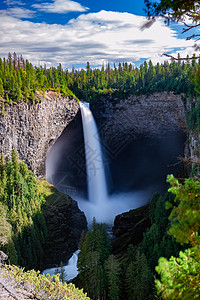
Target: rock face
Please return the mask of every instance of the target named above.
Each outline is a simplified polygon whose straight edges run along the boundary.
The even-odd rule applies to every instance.
[[[49,150],[55,141],[60,135],[67,125],[73,120],[79,109],[79,105],[76,100],[67,98],[60,97],[55,93],[50,91],[46,93],[45,97],[38,95],[41,102],[34,105],[25,103],[18,105],[6,106],[5,114],[0,116],[0,152],[4,154],[7,159],[13,147],[19,154],[19,159],[24,161],[34,173],[38,177],[45,176],[45,163],[47,151]]]
[[[43,247],[44,251],[44,257],[41,268],[44,269],[51,267],[60,266],[61,261],[66,264],[72,253],[78,249],[78,245],[81,235],[81,233],[87,230],[87,223],[86,218],[84,214],[78,207],[77,203],[69,196],[59,192],[56,188],[49,184],[45,181],[43,181],[43,189],[45,184],[48,196],[46,199],[46,203],[43,209],[43,213],[46,221],[47,229],[47,237],[45,243]]]
[[[81,233],[87,229],[87,222],[84,213],[79,210],[76,201],[72,200],[70,204],[62,203],[58,203],[49,210],[44,213],[46,220],[48,231],[48,235],[47,240],[44,246],[45,257],[43,263],[43,268],[47,268],[51,267],[60,266],[61,261],[66,264],[73,252],[74,252],[78,249]]]
[[[111,147],[121,142],[125,143],[125,140],[129,141],[134,139],[141,134],[147,136],[159,136],[171,131],[186,131],[185,116],[185,110],[181,95],[175,95],[171,92],[164,92],[160,93],[155,93],[149,96],[143,95],[138,96],[132,95],[125,99],[115,99],[110,96],[110,99],[102,96],[92,107],[93,112],[100,126],[100,133],[104,141]]]
[[[195,167],[196,173],[197,175],[200,175],[200,132],[194,131],[196,132],[190,131],[188,134],[188,142],[186,143],[185,152],[185,157],[187,161],[191,163],[189,172],[191,172],[191,166],[194,167]],[[193,174],[194,176],[195,174],[195,173]]]
[[[121,257],[122,257],[125,252],[126,254],[127,247],[128,249],[129,244],[135,245],[139,244],[142,240],[143,238],[143,234],[146,230],[151,224],[149,217],[149,206],[148,204],[146,205],[141,207],[119,215],[115,218],[113,229],[113,231],[114,235],[118,238],[112,243],[112,253]]]
[[[0,268],[1,266],[8,258],[8,256],[2,251],[0,251]]]
[[[45,175],[45,163],[47,151],[48,151],[65,128],[73,119],[76,115],[79,109],[79,105],[76,100],[60,97],[55,92],[47,92],[45,96],[37,95],[41,102],[34,105],[24,103],[19,106],[18,105],[6,106],[5,115],[0,117],[0,150],[7,158],[13,147],[17,151],[20,159],[24,161],[38,178]],[[100,97],[96,103],[92,105],[92,109],[95,116],[100,125],[100,134],[105,142],[111,147],[115,148],[116,144],[125,143],[136,138],[140,133],[147,136],[158,135],[162,135],[166,132],[186,129],[185,122],[185,118],[184,105],[181,99],[181,95],[175,95],[171,93],[164,92],[155,94],[148,96],[143,95],[139,96],[130,95],[127,99],[116,99],[105,97]]]

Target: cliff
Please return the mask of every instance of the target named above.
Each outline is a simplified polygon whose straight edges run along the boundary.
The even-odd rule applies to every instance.
[[[79,105],[76,100],[62,97],[53,92],[49,91],[43,96],[38,93],[37,98],[40,102],[33,105],[27,103],[23,103],[19,105],[13,104],[6,107],[4,115],[0,115],[0,152],[4,154],[6,159],[13,147],[19,154],[19,159],[24,161],[37,177],[41,177],[45,176],[45,168],[46,154],[56,140],[65,128],[73,119],[76,115],[79,109]]]
[[[163,92],[159,93],[155,93],[151,95],[131,95],[126,99],[116,99],[111,96],[109,98],[102,96],[96,103],[92,105],[92,110],[99,125],[100,134],[109,151],[116,152],[116,147],[120,147],[120,143],[124,145],[135,139],[139,135],[143,135],[149,137],[158,136],[162,136],[166,133],[177,131],[186,131],[185,116],[185,108],[181,95],[176,95],[171,92]]]
[[[81,234],[87,230],[87,223],[86,218],[83,212],[79,209],[76,201],[69,196],[59,192],[55,187],[51,185],[45,180],[40,180],[38,184],[40,192],[45,195],[46,202],[42,210],[46,221],[47,229],[47,237],[43,248],[44,250],[44,257],[41,269],[47,269],[45,268],[60,266],[61,261],[66,264],[73,252],[77,251]]]
[[[129,245],[131,244],[135,246],[141,242],[143,238],[143,235],[147,228],[148,228],[152,225],[151,224],[149,216],[149,204],[146,205],[141,207],[121,214],[116,216],[114,221],[114,225],[112,229],[114,234],[116,238],[112,243],[112,253],[117,256],[122,258],[125,254]]]
[[[46,155],[48,151],[66,127],[76,116],[79,109],[79,105],[76,100],[62,97],[53,92],[49,91],[43,96],[38,94],[37,98],[41,102],[34,105],[23,103],[19,105],[14,104],[6,107],[5,114],[0,116],[0,150],[7,158],[13,147],[19,153],[19,159],[24,161],[37,177],[41,177],[45,176],[45,167]],[[147,96],[143,95],[138,96],[132,95],[125,99],[117,99],[101,96],[91,107],[99,126],[99,132],[104,143],[108,146],[110,151],[114,152],[118,151],[122,144],[124,145],[134,139],[140,134],[148,136],[161,136],[168,132],[173,131],[186,130],[185,119],[185,110],[181,95],[175,95],[172,93],[162,92]]]
[[[200,175],[200,132],[195,131],[191,131],[189,132],[188,133],[188,138],[185,149],[185,158],[187,163],[188,161],[189,168],[189,172],[190,172],[194,173],[191,175]]]

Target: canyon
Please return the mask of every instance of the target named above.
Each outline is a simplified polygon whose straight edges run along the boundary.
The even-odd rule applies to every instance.
[[[150,95],[129,96],[125,99],[116,99],[111,96],[100,96],[97,102],[91,104],[91,108],[96,120],[103,147],[113,159],[130,143],[136,141],[140,135],[146,139],[158,138],[165,139],[165,135],[170,133],[179,132],[185,135],[187,131],[185,119],[185,113],[186,107],[183,95],[176,95],[172,93],[163,92]],[[18,153],[19,159],[24,161],[33,172],[37,178],[44,178],[46,175],[46,162],[47,156],[63,132],[80,118],[80,110],[79,103],[74,99],[65,98],[53,92],[49,91],[44,95],[38,94],[36,104],[23,103],[19,105],[14,104],[6,107],[4,114],[0,116],[0,139],[1,151],[8,160],[10,151],[14,148]],[[72,233],[71,229],[68,229],[59,241],[62,249],[64,244],[68,238],[68,234],[70,231],[70,240],[73,245],[73,251],[76,249],[81,230],[86,230],[86,222],[80,212],[78,206],[74,204],[72,199],[71,204],[54,206],[51,211],[46,214],[46,218],[55,219],[55,223],[50,222],[50,228],[55,227],[55,233],[64,215],[69,220],[74,220],[73,215],[80,215],[81,219],[72,222],[78,232],[78,235]],[[199,152],[200,140],[199,134],[189,132],[185,147],[185,160],[197,161]],[[53,250],[48,255],[48,259],[45,263],[46,266],[50,266],[51,257],[55,256]],[[65,251],[65,255],[68,259],[70,254]],[[57,261],[55,259],[52,264],[56,265]],[[69,225],[64,222],[66,229]],[[56,214],[58,218],[54,218]],[[66,140],[67,143],[71,142]]]

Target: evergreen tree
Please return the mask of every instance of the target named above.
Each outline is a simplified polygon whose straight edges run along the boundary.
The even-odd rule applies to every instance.
[[[3,97],[4,95],[4,91],[3,82],[1,78],[0,79],[0,97]]]
[[[200,295],[199,283],[200,265],[199,253],[200,249],[200,239],[198,234],[200,227],[199,212],[200,214],[200,181],[191,178],[186,179],[184,184],[180,184],[178,180],[171,175],[168,176],[168,181],[171,185],[170,192],[177,196],[175,199],[177,206],[173,208],[169,217],[171,224],[169,231],[169,234],[174,236],[179,243],[190,243],[190,248],[180,252],[178,257],[173,256],[168,260],[165,258],[160,258],[156,270],[160,276],[160,281],[158,278],[155,282],[158,293],[164,299],[198,299]],[[166,203],[167,208],[171,206],[169,203]]]
[[[24,163],[18,161],[18,156],[16,151],[12,150],[11,155],[11,161],[5,163],[3,155],[1,155],[0,166],[0,206],[2,205],[5,207],[6,215],[10,223],[9,237],[6,244],[3,246],[6,252],[8,253],[11,263],[18,263],[22,266],[29,268],[40,266],[43,255],[42,245],[47,233],[45,221],[41,214],[41,207],[44,201],[44,199],[39,192],[36,180],[31,172]],[[0,216],[0,221],[5,220],[4,213]]]
[[[115,255],[110,255],[106,263],[106,267],[108,280],[108,295],[110,300],[116,300],[120,299],[120,266],[118,260],[113,256]]]
[[[79,275],[82,283],[85,289],[92,299],[103,299],[106,291],[106,279],[105,262],[109,256],[110,245],[106,228],[104,224],[96,224],[95,218],[92,227],[86,234],[82,236],[80,244],[80,252],[78,257],[78,261],[77,265],[79,270]]]

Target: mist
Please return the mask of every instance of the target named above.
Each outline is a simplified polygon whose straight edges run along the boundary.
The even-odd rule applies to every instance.
[[[103,162],[106,173],[106,179],[108,191],[107,199],[102,199],[102,202],[97,205],[93,202],[89,201],[89,195],[87,185],[87,180],[83,129],[81,116],[79,113],[75,120],[66,128],[50,150],[47,155],[46,166],[46,177],[49,183],[53,184],[58,190],[69,195],[78,202],[79,207],[85,214],[90,225],[94,216],[98,222],[103,222],[108,224],[112,224],[116,215],[121,213],[141,206],[149,202],[154,192],[165,193],[167,189],[166,178],[167,174],[174,173],[181,165],[178,157],[183,155],[185,136],[183,132],[174,132],[168,133],[163,136],[148,137],[141,135],[136,139],[128,143],[114,156],[107,150],[111,147],[102,140]]]

